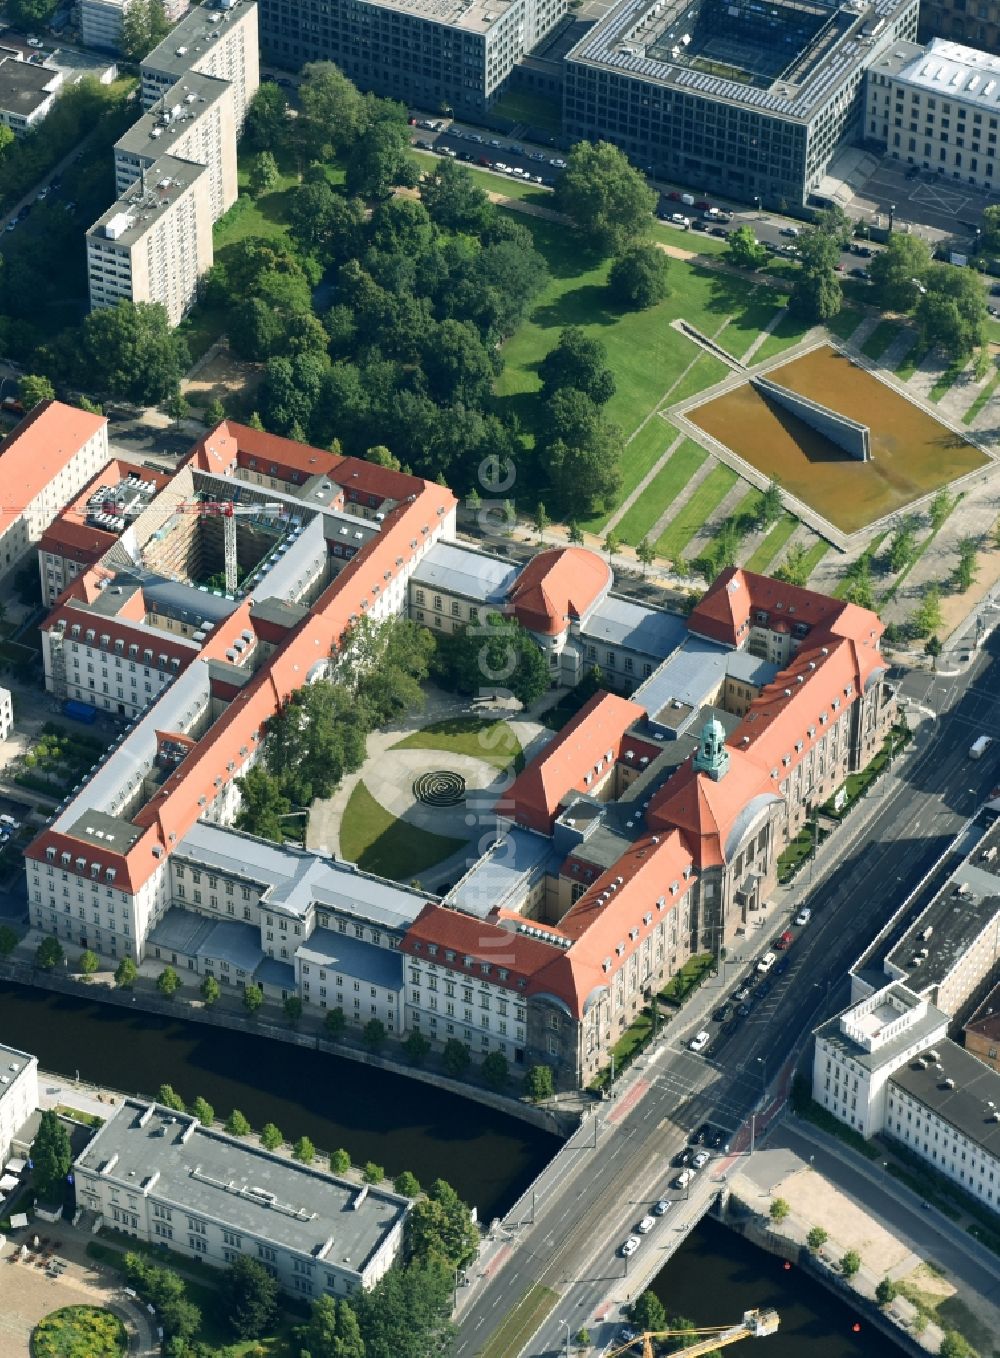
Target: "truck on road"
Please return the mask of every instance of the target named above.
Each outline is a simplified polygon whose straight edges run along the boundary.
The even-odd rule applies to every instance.
[[[986,752],[993,742],[991,737],[983,735],[975,740],[968,752],[971,759],[980,759]]]

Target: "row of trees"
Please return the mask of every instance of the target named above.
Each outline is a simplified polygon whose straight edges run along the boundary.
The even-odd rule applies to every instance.
[[[929,247],[923,239],[914,235],[894,233],[884,249],[871,260],[870,269],[874,295],[883,310],[904,313],[912,316],[920,334],[921,342],[926,348],[937,347],[954,361],[966,361],[977,348],[983,350],[988,312],[985,286],[975,270],[934,262]]]

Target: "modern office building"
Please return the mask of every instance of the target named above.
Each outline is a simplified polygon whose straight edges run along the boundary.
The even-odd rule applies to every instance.
[[[613,141],[636,162],[667,178],[748,201],[758,197],[768,204],[802,204],[819,185],[837,148],[863,130],[863,78],[895,41],[916,38],[918,0],[877,0],[873,6],[854,0],[778,0],[764,7],[753,0],[621,0],[587,32],[566,57],[562,129],[570,138]]]
[[[77,1209],[94,1231],[105,1225],[123,1234],[223,1268],[244,1256],[258,1260],[286,1291],[307,1300],[326,1295],[341,1298],[374,1287],[400,1253],[410,1200],[378,1186],[358,1185],[201,1125],[196,1118],[156,1105],[125,1098],[74,1163]]]
[[[881,144],[893,159],[934,171],[946,178],[993,192],[1000,181],[998,166],[998,134],[1000,130],[1000,57],[936,37],[925,49],[912,42],[896,42],[867,73],[865,139]]]
[[[9,502],[0,507],[0,574],[17,562],[37,542],[63,508],[108,460],[107,419],[57,401],[47,400],[39,403],[0,444],[0,483]]]
[[[211,174],[207,166],[167,155],[157,160],[90,228],[86,236],[88,282],[91,310],[114,306],[123,299],[136,303],[159,303],[165,307],[170,325],[177,325],[195,299],[199,276],[213,264],[212,235],[213,211]]]
[[[215,77],[232,83],[234,91],[234,114],[238,131],[242,127],[248,105],[259,84],[258,16],[256,0],[216,0],[210,5],[196,6],[183,17],[167,36],[140,64],[142,104],[147,113],[153,109],[164,95],[191,73]]]
[[[0,60],[0,124],[9,127],[18,137],[38,125],[47,115],[63,82],[62,72],[8,57]]]
[[[81,39],[85,47],[116,53],[121,51],[121,38],[124,15],[131,6],[131,0],[80,0],[79,12]],[[168,22],[172,24],[179,20],[189,7],[189,0],[164,0],[164,11]]]
[[[37,1109],[38,1103],[38,1061],[36,1057],[0,1043],[0,1172],[4,1169],[8,1161],[12,1143]]]
[[[238,194],[237,169],[237,130],[235,108],[235,86],[228,81],[191,72],[164,93],[153,108],[128,129],[114,147],[116,190],[120,195],[142,178],[143,172],[151,172],[156,161],[166,155],[208,167],[212,217],[213,223],[235,202]]]
[[[296,69],[309,62],[331,60],[358,86],[429,110],[453,109],[471,116],[484,112],[498,98],[518,61],[553,28],[566,11],[566,0],[355,0],[348,5],[322,0],[306,8],[292,0],[260,0],[261,43],[266,55],[279,66]]]

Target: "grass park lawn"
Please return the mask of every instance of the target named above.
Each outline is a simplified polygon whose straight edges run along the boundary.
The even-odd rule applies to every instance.
[[[808,323],[790,314],[786,309],[785,313],[768,336],[767,335],[753,357],[753,364],[763,363],[778,355],[793,344],[802,339],[809,327]]]
[[[873,361],[878,361],[900,333],[902,327],[899,323],[883,319],[878,324],[861,347],[861,353]]]
[[[668,405],[679,404],[724,379],[731,370],[723,361],[706,352],[701,352],[669,393],[667,400]],[[725,344],[725,329],[719,341]]]
[[[118,1317],[108,1310],[93,1306],[79,1305],[61,1308],[46,1316],[35,1329],[31,1338],[31,1352],[34,1358],[117,1358],[127,1350],[127,1337],[124,1325]]]
[[[851,306],[844,306],[837,316],[826,322],[826,328],[836,337],[843,340],[849,339],[864,317],[859,310]]]
[[[896,376],[901,383],[909,380],[926,357],[929,351],[929,346],[925,346],[918,340],[910,349],[896,372]]]
[[[786,512],[770,530],[745,563],[747,570],[765,573],[770,564],[789,541],[798,526],[798,520],[792,515]]]
[[[760,333],[772,320],[777,312],[784,308],[787,298],[775,288],[764,285],[757,288],[750,294],[746,307],[735,319],[728,324],[717,338],[718,343],[739,361]]]
[[[982,388],[972,404],[963,416],[963,423],[967,425],[971,424],[995,393],[1000,382],[1000,371],[995,370],[993,375]]]
[[[950,364],[933,385],[929,394],[930,401],[937,404],[944,395],[954,384],[966,366],[966,360],[961,360]]]
[[[807,581],[820,562],[831,549],[831,544],[825,540],[819,538],[806,553],[803,562],[805,577]]]
[[[651,529],[700,468],[708,453],[692,440],[685,438],[618,524],[617,530],[623,541],[636,546]],[[675,435],[671,427],[667,426],[672,439]]]
[[[524,761],[520,743],[513,729],[504,721],[459,716],[438,721],[412,733],[391,747],[395,749],[434,749],[478,758],[504,771],[513,763],[517,772],[523,767]]]
[[[656,542],[655,549],[658,556],[670,560],[679,556],[690,541],[704,525],[715,510],[739,479],[737,473],[719,463],[712,469]]]
[[[362,870],[397,880],[408,880],[438,863],[464,846],[465,841],[435,834],[421,829],[395,817],[377,802],[360,780],[354,788],[343,815],[340,834],[340,846],[343,857],[357,864]]]

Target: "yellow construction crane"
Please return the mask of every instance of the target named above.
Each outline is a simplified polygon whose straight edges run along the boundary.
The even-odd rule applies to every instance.
[[[628,1343],[610,1349],[603,1358],[617,1358],[633,1349],[634,1344],[642,1343],[642,1358],[653,1358],[653,1340],[695,1334],[707,1337],[682,1351],[683,1358],[696,1358],[749,1337],[764,1337],[774,1334],[780,1325],[777,1311],[753,1309],[745,1312],[742,1321],[732,1326],[720,1327],[705,1327],[692,1330],[668,1330],[656,1332],[644,1332]]]

